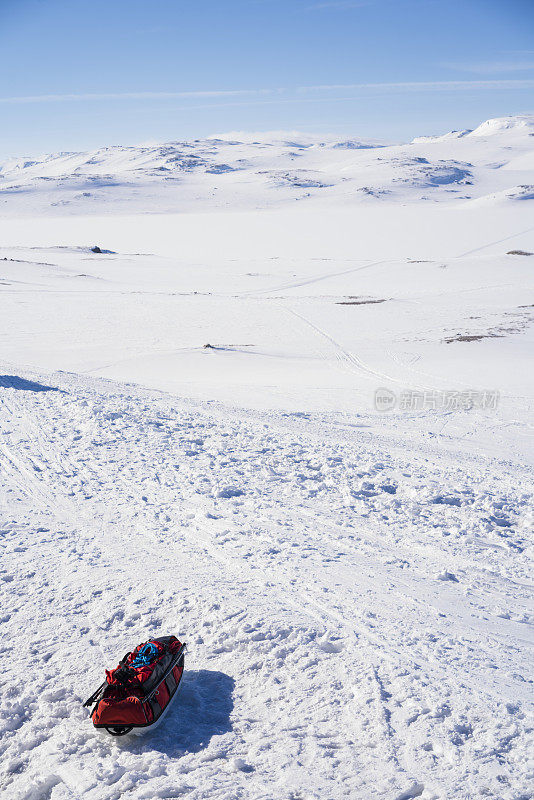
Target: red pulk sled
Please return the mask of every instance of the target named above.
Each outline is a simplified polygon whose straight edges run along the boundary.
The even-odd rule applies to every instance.
[[[106,672],[106,680],[83,705],[87,707],[94,706],[91,713],[95,728],[105,728],[112,736],[121,736],[127,734],[134,728],[145,728],[154,724],[160,717],[171,701],[181,681],[184,668],[184,653],[186,645],[181,643],[175,636],[166,636],[155,639],[151,639],[137,647],[134,651],[127,653],[116,668]]]

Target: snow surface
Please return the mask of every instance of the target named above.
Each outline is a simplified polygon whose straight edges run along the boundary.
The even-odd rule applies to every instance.
[[[474,130],[397,145],[315,139],[297,134],[215,139],[2,162],[0,166],[0,336],[0,500],[3,692],[0,701],[0,793],[10,800],[148,800],[173,797],[269,800],[411,800],[530,799],[531,795],[532,713],[532,386],[534,118],[490,120]],[[94,731],[81,704],[125,651],[150,636],[174,633],[188,643],[183,689],[158,730],[119,740]],[[441,405],[446,393],[487,391],[498,399],[489,407]],[[385,414],[372,406],[376,389],[393,391],[398,405]],[[399,408],[402,392],[416,392],[426,405]]]

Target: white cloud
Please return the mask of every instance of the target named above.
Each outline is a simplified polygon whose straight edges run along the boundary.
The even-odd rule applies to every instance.
[[[522,60],[513,62],[507,61],[498,61],[475,63],[444,63],[440,66],[451,69],[479,74],[496,74],[509,72],[534,70],[534,60]]]
[[[221,91],[217,90],[170,92],[149,92],[98,93],[83,93],[55,94],[9,97],[0,97],[0,103],[11,103],[15,104],[34,103],[61,102],[90,100],[127,99],[177,99],[217,97],[229,97],[266,94],[271,94],[284,90],[270,88],[268,89],[236,90]]]
[[[31,104],[79,101],[128,100],[216,99],[224,99],[233,98],[240,101],[239,105],[258,102],[257,98],[270,97],[264,102],[293,102],[298,99],[299,94],[319,92],[333,93],[337,91],[392,92],[458,91],[484,89],[534,89],[534,79],[512,79],[402,82],[335,84],[304,86],[293,88],[265,88],[221,91],[217,90],[171,92],[82,93],[56,94],[4,97],[0,97],[0,104]]]
[[[452,90],[495,88],[534,88],[534,79],[498,79],[492,80],[436,81],[401,82],[377,83],[334,84],[298,87],[298,91],[332,91],[363,90],[411,91]]]

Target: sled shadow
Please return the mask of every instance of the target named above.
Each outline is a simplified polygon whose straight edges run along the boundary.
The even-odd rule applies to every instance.
[[[0,388],[10,388],[18,390],[31,391],[35,392],[58,391],[56,387],[49,386],[32,381],[27,380],[13,375],[0,375]]]
[[[219,671],[199,670],[185,672],[179,691],[157,729],[152,732],[148,730],[139,741],[142,750],[151,749],[166,753],[169,757],[178,757],[187,753],[195,753],[207,747],[212,737],[226,733],[232,730],[230,718],[233,707],[233,692],[236,682],[229,676]]]

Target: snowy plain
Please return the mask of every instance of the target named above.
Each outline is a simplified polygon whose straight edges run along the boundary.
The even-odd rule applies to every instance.
[[[14,800],[137,800],[174,797],[275,800],[532,798],[532,561],[534,170],[534,117],[489,120],[478,128],[398,145],[314,139],[308,136],[214,139],[0,161],[0,389],[2,697],[0,703],[1,792]],[[159,730],[117,741],[94,731],[81,704],[125,650],[153,635],[174,633],[189,644],[183,689]],[[374,408],[377,389],[395,402],[388,412]]]

